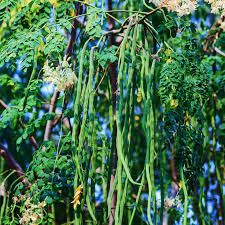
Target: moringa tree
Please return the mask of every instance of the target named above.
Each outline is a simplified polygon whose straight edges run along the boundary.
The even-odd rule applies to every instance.
[[[224,192],[225,172],[224,148],[225,132],[225,94],[225,52],[225,5],[224,1],[207,1],[203,3],[193,0],[172,1],[98,0],[1,0],[0,5],[0,134],[0,192],[0,224],[107,224],[111,225],[152,224],[199,224],[203,225],[214,224],[223,225],[225,221],[225,196]]]

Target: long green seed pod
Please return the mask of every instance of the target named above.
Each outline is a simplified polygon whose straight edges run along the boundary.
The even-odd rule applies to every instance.
[[[80,103],[83,103],[84,102],[85,96],[87,85],[88,76],[85,76],[83,82],[81,94],[80,99]],[[81,104],[80,105],[81,107]]]
[[[184,194],[184,214],[183,221],[183,225],[187,225],[187,214],[188,200],[188,196],[185,180],[182,166],[180,169],[181,178],[182,182],[182,186]]]
[[[149,72],[149,54],[147,54],[145,63],[146,67],[145,71],[147,82],[147,95],[145,106],[145,113],[147,114],[146,119],[147,119],[146,124],[146,136],[147,142],[146,163],[146,176],[148,184],[149,192],[148,201],[148,205],[147,214],[149,223],[152,224],[151,213],[151,202],[152,196],[155,200],[155,193],[154,195],[155,190],[154,183],[154,153],[155,149],[154,142],[154,117],[152,101],[152,86],[153,74],[155,69],[155,65],[156,59],[154,59],[151,66],[151,70]],[[145,44],[148,49],[148,44],[146,39]]]
[[[101,171],[102,175],[101,173],[102,182],[103,198],[104,205],[103,216],[103,223],[106,224],[107,220],[107,210],[106,212],[107,204],[107,183],[105,179],[104,178],[104,174],[106,174],[106,168],[105,161],[107,156],[106,151],[107,141],[108,140],[104,139],[101,141],[103,142],[101,150],[102,153],[101,154],[102,159],[101,164]]]
[[[119,218],[120,220],[119,212],[120,214],[120,207],[122,196],[123,189],[122,186],[122,162],[120,161],[118,161],[117,166],[118,183],[117,186],[117,201],[115,213],[115,225],[119,225],[120,223]]]
[[[150,148],[150,171],[152,190],[152,194],[154,202],[153,204],[154,208],[154,214],[155,224],[156,222],[156,215],[157,217],[156,208],[156,202],[155,187],[154,170],[154,166],[155,148],[155,122],[154,107],[153,102],[154,104],[153,97],[154,99],[153,92],[153,83],[152,85],[155,70],[155,66],[156,60],[154,59],[152,63],[151,70],[150,69],[151,83],[151,90],[147,90],[151,92],[151,97],[150,104],[151,102],[149,118],[150,120],[150,133],[151,137]]]
[[[94,51],[99,45],[102,39],[101,37],[97,45],[91,48],[90,55],[90,61],[89,70],[88,83],[85,92],[84,104],[83,109],[83,117],[80,131],[78,147],[78,151],[79,156],[77,154],[75,156],[77,162],[80,155],[81,158],[81,151],[84,143],[85,133],[87,132],[85,128],[86,128],[86,123],[88,115],[88,109],[89,107],[90,115],[90,123],[92,123],[93,124],[89,126],[88,134],[89,132],[89,137],[88,141],[90,149],[96,148],[95,143],[94,145],[96,135],[93,136],[94,123],[94,112],[95,112],[93,103],[94,101],[94,89],[93,85],[94,65]],[[92,152],[90,151],[88,159],[87,156],[88,152],[82,154],[85,157],[83,158],[86,163],[86,167],[84,179],[83,192],[83,199],[81,203],[81,209],[84,205],[84,199],[89,200],[87,188],[87,183],[89,175],[89,169],[91,157]],[[94,222],[95,223],[97,222],[96,221],[93,210],[92,210],[90,202],[87,202],[88,209],[92,218],[93,218]]]
[[[80,104],[81,90],[83,74],[83,70],[85,53],[87,48],[88,42],[89,44],[90,39],[86,41],[82,50],[80,62],[79,74],[78,78],[77,87],[75,90],[74,95],[75,100],[74,107],[74,123],[72,135],[72,140],[76,151],[77,147],[77,145],[76,147],[78,141],[76,136],[77,134],[77,130],[79,123],[79,108]],[[83,178],[79,162],[79,157],[77,153],[78,152],[73,152],[73,160],[75,164],[76,168],[76,174],[74,180],[74,188],[75,190],[78,185],[78,178],[84,188]],[[75,224],[80,224],[81,217],[79,212],[80,211],[76,209],[75,212],[75,221],[74,219]],[[83,89],[86,90],[86,88],[84,85]]]
[[[80,63],[79,72],[78,78],[77,87],[75,90],[74,95],[75,99],[74,108],[74,123],[72,135],[72,139],[75,144],[76,142],[76,137],[77,129],[79,122],[78,120],[79,116],[79,109],[81,93],[82,80],[83,76],[84,58],[88,43],[89,43],[90,39],[88,39],[85,43],[81,53]]]
[[[134,70],[136,58],[136,54],[137,38],[137,34],[138,24],[136,24],[134,28],[133,36],[132,40],[131,55],[131,64],[128,71],[128,75],[127,90],[127,97],[125,113],[125,119],[123,131],[123,134],[126,135],[128,130],[130,113],[130,103],[131,87],[133,79]]]
[[[119,208],[120,207],[119,222],[120,225],[122,224],[123,217],[123,213],[126,200],[127,192],[128,183],[128,179],[127,177],[124,185],[124,188],[121,201]]]
[[[90,55],[90,59],[89,74],[87,87],[85,92],[85,96],[83,110],[83,117],[80,132],[79,139],[79,143],[78,148],[79,150],[82,146],[84,141],[85,135],[84,135],[86,123],[87,118],[88,114],[88,104],[91,100],[92,104],[92,105],[90,105],[92,112],[93,110],[93,104],[94,92],[93,84],[94,66],[94,50],[99,46],[100,42],[101,41],[103,37],[102,36],[99,40],[97,45],[91,48]]]
[[[145,62],[144,57],[142,54],[141,59],[142,63],[141,72],[141,88],[142,98],[145,103],[146,95],[145,97],[144,84],[144,80],[145,66]],[[143,52],[143,54],[147,54],[146,52]]]
[[[141,181],[141,185],[138,190],[137,199],[136,197],[135,205],[133,209],[131,217],[129,221],[129,225],[132,225],[133,219],[135,215],[137,208],[140,197],[142,190],[143,187],[142,186],[144,185],[145,179],[145,173],[143,173]]]
[[[117,201],[115,215],[115,225],[116,225],[120,224],[119,220],[120,204],[122,196],[122,171],[123,167],[130,182],[134,184],[138,184],[132,178],[130,174],[129,169],[123,155],[123,137],[121,129],[122,124],[121,123],[122,118],[123,100],[123,82],[125,58],[125,51],[126,45],[130,31],[132,22],[134,20],[130,20],[130,22],[126,31],[125,36],[122,42],[120,50],[119,65],[118,79],[119,95],[119,101],[117,102],[116,113],[117,136],[117,152],[118,158],[117,167],[118,183],[117,190],[118,188],[117,197]]]
[[[124,55],[126,44],[128,38],[128,34],[129,34],[131,28],[132,20],[131,20],[126,31],[125,36],[121,45],[120,52],[120,61],[118,77],[119,95],[119,102],[117,105],[116,114],[117,134],[117,148],[118,160],[121,161],[125,171],[128,178],[131,183],[136,185],[140,185],[140,183],[135,182],[131,176],[129,170],[128,166],[125,161],[123,155],[122,151],[123,145],[121,127],[121,122],[123,103],[123,80],[122,82],[124,63],[125,57]]]
[[[89,74],[87,88],[86,88],[84,104],[83,111],[83,118],[80,131],[79,140],[78,150],[80,151],[82,147],[84,142],[86,126],[86,122],[88,114],[88,103],[90,103],[91,93],[92,91],[93,93],[93,83],[94,65],[93,61],[94,55],[94,47],[92,47],[90,54],[90,59]],[[86,174],[84,184],[85,182],[83,189],[84,187],[84,192],[83,194],[87,201],[87,198],[89,202],[89,198],[87,194],[87,179],[89,176],[89,162],[91,161],[84,160],[87,162],[86,165]],[[93,211],[90,204],[87,203],[87,207],[88,205],[89,212],[92,218],[95,218]],[[88,141],[90,143],[92,138],[90,133],[89,136],[90,137]],[[90,106],[93,112],[93,99],[92,101],[92,105]],[[83,200],[81,206],[83,206],[84,205],[84,201]],[[91,156],[89,156],[90,158],[91,160]],[[93,220],[96,221],[96,219]]]
[[[92,224],[97,224],[97,221],[92,208],[89,197],[88,196],[87,194],[86,199],[87,204],[89,215],[90,213],[91,218],[92,218],[94,223]]]
[[[124,142],[123,153],[125,156],[125,161],[127,164],[128,160],[128,156],[130,148],[131,137],[131,133],[133,125],[133,97],[133,85],[132,85],[136,56],[137,35],[138,24],[136,24],[133,33],[132,43],[131,52],[131,66],[129,67],[128,74],[128,79],[127,86],[126,90],[127,90],[126,104],[125,111],[125,120],[123,130],[123,140]],[[124,208],[128,184],[128,177],[123,188],[122,198],[119,207],[120,211],[119,216],[119,224],[123,223],[122,222]]]
[[[94,67],[93,62],[94,52],[94,48],[92,47],[90,54],[90,60],[89,75],[88,82],[85,94],[84,104],[83,109],[83,117],[80,131],[79,140],[79,144],[78,148],[79,150],[82,146],[85,138],[84,131],[85,133],[86,122],[88,114],[88,105],[91,92],[93,88],[92,86],[93,84],[93,79]]]
[[[160,224],[163,225],[163,221],[164,207],[164,185],[165,187],[164,182],[164,176],[165,178],[164,169],[165,161],[163,156],[163,152],[161,148],[160,151],[159,155],[160,159],[160,163],[159,161],[160,169],[160,188],[161,200],[160,215]]]

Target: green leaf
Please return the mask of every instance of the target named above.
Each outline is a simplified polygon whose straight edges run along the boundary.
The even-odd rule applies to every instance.
[[[53,201],[52,197],[48,196],[47,196],[45,200],[48,205],[49,203],[49,205],[53,203]]]
[[[19,137],[16,142],[17,145],[20,145],[22,142],[23,138],[21,137]]]

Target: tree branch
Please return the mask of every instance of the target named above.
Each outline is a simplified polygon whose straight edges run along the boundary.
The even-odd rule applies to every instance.
[[[211,51],[209,50],[214,51],[216,50],[212,48],[212,47],[216,41],[220,36],[222,34],[223,30],[221,26],[221,25],[225,20],[225,16],[222,16],[224,17],[218,19],[210,29],[208,33],[208,35],[205,40],[204,42],[203,49],[206,52]]]
[[[11,154],[4,146],[0,144],[0,154],[6,161],[10,169],[11,169],[15,170],[18,177],[20,177],[24,175],[24,171],[23,170],[19,164],[14,158]]]

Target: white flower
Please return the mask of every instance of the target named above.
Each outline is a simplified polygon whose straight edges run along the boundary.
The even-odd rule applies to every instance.
[[[195,11],[198,5],[198,0],[149,0],[150,3],[152,3],[158,7],[162,7],[167,8],[168,11],[174,12],[178,14],[178,16],[181,16],[190,14]],[[211,5],[211,12],[215,14],[220,14],[220,12],[222,16],[225,16],[225,0],[204,0]]]
[[[179,16],[187,15],[191,13],[196,10],[197,6],[198,6],[198,2],[195,0],[151,0],[148,2],[151,2],[157,6],[159,7],[163,7],[167,8],[168,11],[176,12],[178,15]]]
[[[166,198],[164,201],[164,207],[165,209],[169,209],[173,207],[175,207],[180,208],[181,204],[181,199],[180,201],[179,196],[174,197],[176,198],[169,197],[171,198]]]
[[[55,69],[53,66],[49,66],[48,61],[45,64],[43,68],[44,74],[44,81],[49,83],[53,83],[59,91],[65,91],[65,89],[72,87],[77,79],[75,74],[71,68],[71,66],[65,58],[64,60],[59,62],[59,64]]]
[[[46,206],[46,202],[44,201],[37,204],[33,204],[31,198],[29,197],[27,197],[26,201],[24,203],[24,209],[22,213],[22,216],[19,221],[20,224],[25,225],[29,224],[30,225],[34,225],[39,224],[38,222],[42,217],[43,219],[44,213],[44,207]]]
[[[211,4],[211,12],[215,14],[219,14],[220,13],[224,14],[225,8],[225,0],[204,0],[207,2],[210,4]]]

